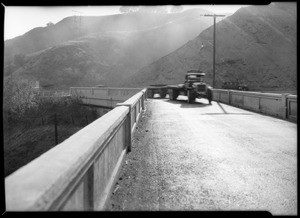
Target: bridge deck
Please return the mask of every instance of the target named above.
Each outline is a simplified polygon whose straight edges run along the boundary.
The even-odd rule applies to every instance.
[[[297,214],[297,124],[251,112],[216,102],[211,105],[204,99],[190,105],[185,102],[185,97],[180,97],[182,101],[171,101],[167,99],[149,99],[147,103],[147,109],[138,127],[133,145],[132,151],[126,158],[120,174],[120,179],[111,198],[109,210],[266,210],[274,214]]]

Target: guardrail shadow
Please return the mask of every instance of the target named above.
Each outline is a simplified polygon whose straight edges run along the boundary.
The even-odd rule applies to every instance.
[[[227,112],[219,102],[216,102],[217,104],[221,109],[223,113],[206,113],[202,115],[254,115],[250,113],[235,113]]]
[[[181,108],[203,108],[213,106],[208,103],[208,100],[206,104],[206,102],[200,102],[199,100],[192,103],[193,104],[188,104],[186,99],[182,99],[172,100],[165,98],[165,102],[177,105],[180,105]],[[223,112],[220,112],[204,113],[201,115],[253,115],[252,113],[242,112],[230,112],[226,111],[224,107],[218,102],[212,101],[215,102],[214,105],[217,104],[222,111]]]
[[[224,114],[228,114],[228,113],[219,102],[216,102],[218,105],[222,110]]]

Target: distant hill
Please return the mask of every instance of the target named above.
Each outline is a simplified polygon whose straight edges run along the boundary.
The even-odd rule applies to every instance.
[[[57,87],[64,88],[81,85],[88,86],[98,84],[102,84],[112,86],[118,86],[124,79],[163,56],[175,50],[190,40],[194,38],[203,30],[212,24],[212,20],[207,17],[202,17],[199,15],[210,12],[200,9],[194,9],[179,13],[165,14],[141,13],[133,13],[96,17],[81,17],[80,22],[73,19],[79,19],[79,17],[71,17],[66,18],[54,25],[36,28],[19,37],[5,41],[5,75],[12,75],[39,80],[43,84],[52,83]],[[16,64],[15,57],[25,55],[22,59],[21,63]]]
[[[297,18],[296,3],[273,3],[266,6],[251,6],[241,8],[232,15],[224,19],[216,24],[216,87],[220,88],[225,81],[234,81],[238,80],[245,81],[251,90],[282,89],[297,89],[296,78],[296,49],[297,45],[296,32],[296,24]],[[206,81],[212,85],[213,30],[212,26],[202,32],[194,39],[190,41],[175,51],[165,56],[149,65],[127,79],[122,85],[131,87],[140,86],[146,86],[152,84],[173,84],[182,83],[187,70],[196,69],[203,70],[206,74]]]

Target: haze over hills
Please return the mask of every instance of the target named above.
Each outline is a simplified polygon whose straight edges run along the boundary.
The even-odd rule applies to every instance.
[[[68,88],[71,86],[91,86],[99,84],[111,86],[117,86],[124,79],[136,72],[143,67],[148,65],[178,48],[188,41],[196,37],[203,30],[212,24],[211,18],[203,17],[199,15],[210,12],[200,9],[194,9],[178,13],[163,14],[143,13],[132,13],[94,17],[75,17],[68,17],[54,25],[36,28],[19,37],[5,41],[5,75],[13,75],[17,77],[30,79],[40,81],[40,85],[47,84],[54,84],[56,88]],[[16,56],[20,56],[21,60],[16,63]]]
[[[270,5],[264,6],[252,6],[241,8],[234,14],[217,23],[216,28],[216,87],[220,88],[225,81],[233,81],[240,80],[245,82],[251,90],[266,90],[274,89],[289,90],[297,88],[296,77],[296,47],[297,43],[296,34],[296,24],[297,18],[296,3],[271,3]],[[206,81],[212,85],[213,30],[212,26],[202,32],[195,38],[173,52],[152,63],[127,79],[122,86],[137,87],[142,87],[153,84],[174,84],[183,83],[186,70],[199,69],[206,73]]]

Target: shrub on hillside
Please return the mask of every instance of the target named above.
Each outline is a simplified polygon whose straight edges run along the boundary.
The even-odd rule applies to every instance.
[[[3,102],[4,116],[4,124],[8,127],[18,123],[30,124],[34,123],[38,119],[43,119],[44,123],[51,122],[54,118],[55,113],[59,122],[61,123],[68,123],[75,119],[86,119],[86,115],[90,117],[90,121],[97,118],[97,114],[95,110],[80,105],[80,100],[76,97],[45,97],[39,96],[33,85],[35,83],[25,80],[19,81],[11,77],[5,78],[4,87],[4,97]]]
[[[12,119],[15,120],[19,120],[23,119],[25,114],[30,110],[35,109],[38,105],[38,99],[35,91],[31,82],[26,80],[18,80],[14,78],[11,76],[4,78],[3,106],[4,114],[4,118]]]

